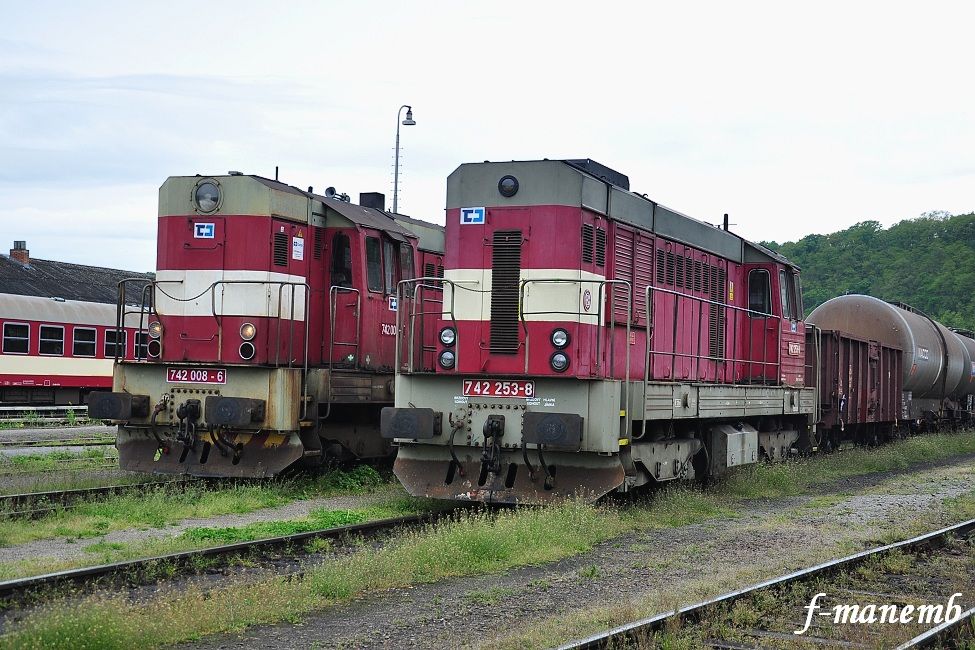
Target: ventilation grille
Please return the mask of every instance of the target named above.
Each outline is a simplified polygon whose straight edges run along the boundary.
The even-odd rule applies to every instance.
[[[585,264],[591,264],[593,261],[594,235],[594,229],[592,225],[588,224],[584,224],[582,227],[582,262]]]
[[[723,305],[726,301],[726,289],[727,281],[725,269],[709,265],[705,270],[705,278],[710,277],[710,299],[721,304],[720,306],[712,304],[709,308],[709,356],[723,359],[725,354],[725,339],[726,309]]]
[[[597,228],[595,233],[596,237],[595,248],[595,262],[597,266],[605,266],[606,238],[606,234],[605,229]]]
[[[287,266],[288,262],[288,237],[286,233],[276,232],[274,234],[273,245],[273,264],[276,266]]]
[[[508,354],[516,354],[519,346],[518,306],[521,259],[522,235],[521,230],[495,231],[493,238],[490,347],[491,353]]]
[[[314,232],[313,255],[314,259],[321,259],[324,247],[324,229],[319,227],[315,227]]]

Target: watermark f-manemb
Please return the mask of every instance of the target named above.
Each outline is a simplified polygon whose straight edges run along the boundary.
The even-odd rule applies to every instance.
[[[914,623],[933,625],[956,622],[963,613],[961,605],[955,603],[956,599],[961,597],[962,593],[954,593],[948,600],[947,605],[935,604],[915,605],[871,604],[839,604],[826,608],[821,607],[818,601],[828,595],[825,593],[817,593],[804,608],[807,612],[806,620],[803,629],[792,632],[797,635],[802,635],[810,628],[814,615],[832,618],[834,624],[910,624]]]

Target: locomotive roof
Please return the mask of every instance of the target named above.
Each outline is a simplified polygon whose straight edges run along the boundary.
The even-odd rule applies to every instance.
[[[362,206],[334,197],[329,197],[304,190],[280,181],[251,174],[242,174],[238,175],[250,178],[273,190],[303,197],[321,203],[322,207],[330,209],[354,224],[387,232],[395,239],[405,240],[409,237],[419,238],[419,248],[443,253],[444,247],[443,226],[402,215]],[[189,178],[224,178],[229,175],[219,175],[209,176],[197,175]],[[313,212],[313,215],[324,218],[324,213]],[[238,177],[236,173],[229,177]]]
[[[770,259],[794,268],[799,268],[783,256],[736,234],[684,214],[651,200],[647,195],[630,191],[628,176],[588,158],[471,163],[461,165],[448,178],[448,209],[481,205],[504,205],[508,200],[514,205],[548,204],[582,206],[608,216],[613,219],[636,226],[737,262],[754,263],[767,263]],[[500,196],[495,187],[499,178],[507,173],[529,175],[539,181],[535,183],[522,182],[516,198],[507,199]],[[462,195],[466,205],[456,204],[458,195]]]
[[[136,272],[33,258],[25,265],[5,254],[0,254],[0,294],[8,294],[112,304],[117,302],[118,284],[122,279],[135,278],[153,279],[153,274]],[[138,302],[141,296],[128,296],[128,302]]]

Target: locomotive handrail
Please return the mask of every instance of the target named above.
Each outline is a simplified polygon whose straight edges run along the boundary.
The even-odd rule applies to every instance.
[[[417,304],[423,305],[428,302],[440,306],[439,312],[428,312],[424,311],[418,312],[421,317],[419,332],[420,362],[421,368],[423,363],[423,353],[428,348],[424,344],[424,325],[425,321],[422,317],[428,315],[442,314],[444,302],[442,295],[442,286],[433,285],[420,282],[413,287],[413,294],[409,296],[411,308],[410,315],[410,364],[412,364],[415,358],[413,347],[416,329],[416,317],[418,313],[415,308]],[[440,299],[424,297],[423,289],[439,292]],[[431,370],[435,370],[437,361],[435,357]],[[452,320],[456,338],[456,319]],[[435,354],[437,348],[435,343],[432,350]],[[456,366],[456,342],[455,338],[455,368]]]
[[[651,356],[655,353],[652,348],[654,338],[653,305],[653,293],[657,292],[673,296],[676,304],[680,298],[692,299],[702,305],[709,305],[763,319],[767,323],[770,318],[776,318],[774,314],[755,310],[663,288],[648,285],[644,288],[646,301],[645,306],[648,329],[645,346],[644,401],[646,400],[647,385],[650,381],[651,365]],[[762,361],[738,358],[737,349],[737,318],[734,319],[735,335],[733,339],[732,355],[713,356],[700,354],[701,322],[704,310],[700,308],[698,316],[699,325],[696,338],[699,354],[678,352],[675,340],[671,350],[663,354],[669,354],[673,360],[677,358],[690,358],[696,360],[698,364],[697,371],[698,379],[700,374],[700,361],[703,359],[725,364],[732,363],[732,384],[738,383],[735,371],[738,364],[780,367],[781,361]],[[766,350],[766,329],[763,329],[762,351]],[[781,357],[780,342],[777,337],[776,359]],[[727,318],[724,318],[724,329],[720,334],[722,338],[726,336]],[[749,329],[749,350],[754,350],[751,340],[752,333]],[[675,305],[675,320],[679,311]]]
[[[450,294],[451,298],[448,312],[455,334],[454,352],[455,356],[454,367],[459,367],[459,346],[457,341],[459,337],[454,310],[457,288],[472,291],[477,290],[466,287],[455,281],[435,276],[424,276],[424,277],[402,280],[397,283],[397,300],[395,345],[394,352],[395,356],[394,375],[402,374],[401,366],[403,325],[401,316],[403,311],[399,306],[403,305],[404,290],[409,285],[420,285],[425,283],[432,288],[441,290],[444,285],[451,287]],[[415,312],[416,302],[411,299],[410,316],[411,328],[409,346],[409,355],[406,372],[409,374],[414,372],[414,338],[413,327],[416,315],[438,315],[442,320],[444,313],[444,300],[440,300],[441,308],[440,312]],[[465,281],[466,284],[479,284],[475,281]],[[433,366],[436,370],[436,359]]]
[[[618,285],[626,288],[627,315],[625,340],[627,347],[630,336],[632,316],[632,287],[630,282],[625,280],[593,280],[562,278],[532,278],[521,280],[519,288],[519,316],[525,336],[525,374],[529,371],[530,348],[530,338],[525,315],[564,315],[580,317],[587,316],[595,316],[597,329],[603,326],[603,310],[606,285]],[[544,283],[561,284],[570,283],[580,285],[584,283],[597,285],[597,314],[585,313],[579,309],[574,312],[569,311],[547,310],[531,312],[524,310],[525,300],[525,290],[528,284],[540,284]],[[630,436],[631,409],[629,401],[630,383],[630,356],[627,352],[624,379],[624,435]],[[615,372],[615,334],[616,320],[610,317],[610,360],[609,377],[613,379]],[[598,329],[596,339],[596,348],[595,363],[597,371],[602,367],[602,338]]]
[[[143,321],[149,314],[146,309],[147,291],[156,281],[144,278],[124,278],[117,283],[118,288],[116,305],[115,346],[114,362],[124,361],[126,352],[127,341],[121,346],[123,353],[119,354],[118,336],[125,331],[125,322],[127,316],[138,313],[134,310],[126,309],[127,304],[125,299],[127,284],[134,282],[144,283],[141,290],[142,296],[142,303],[140,307],[138,325],[134,345],[133,360],[143,360],[139,354],[138,333],[147,333],[147,328],[143,327]]]

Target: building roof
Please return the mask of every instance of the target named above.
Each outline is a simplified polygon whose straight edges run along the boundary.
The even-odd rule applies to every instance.
[[[153,279],[153,274],[113,269],[32,258],[26,265],[4,254],[0,254],[0,294],[9,294],[92,302],[113,304],[117,303],[118,283],[123,279],[132,278]],[[136,303],[141,301],[141,296],[129,293],[126,302]],[[129,287],[138,295],[134,284]]]

